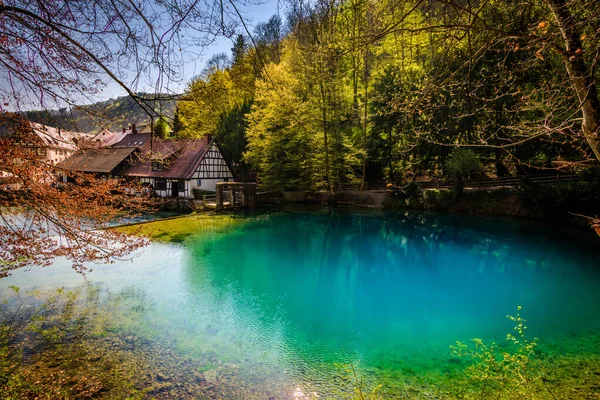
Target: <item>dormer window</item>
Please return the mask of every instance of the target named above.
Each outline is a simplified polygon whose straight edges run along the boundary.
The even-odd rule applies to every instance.
[[[161,162],[159,162],[153,161],[151,164],[152,171],[164,171],[164,164]]]

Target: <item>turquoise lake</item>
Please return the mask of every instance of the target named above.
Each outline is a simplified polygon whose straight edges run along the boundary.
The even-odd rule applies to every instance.
[[[528,323],[528,336],[539,338],[541,352],[600,354],[600,239],[593,232],[528,221],[436,213],[339,210],[306,210],[238,215],[240,223],[222,231],[207,232],[187,238],[183,243],[152,243],[133,259],[106,265],[92,265],[93,271],[87,275],[88,284],[110,293],[130,293],[145,303],[143,332],[152,332],[152,340],[166,342],[178,353],[197,360],[208,379],[232,369],[239,386],[282,398],[335,397],[336,390],[345,387],[343,365],[353,364],[368,381],[385,382],[385,390],[393,394],[396,384],[422,382],[452,373],[458,363],[450,354],[449,345],[474,338],[502,343],[514,325],[505,316],[515,314],[519,305]],[[59,259],[52,267],[18,272],[0,282],[0,296],[8,296],[8,285],[18,285],[21,290],[82,287],[84,280]]]

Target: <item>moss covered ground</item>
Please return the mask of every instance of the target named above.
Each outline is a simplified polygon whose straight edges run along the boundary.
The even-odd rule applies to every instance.
[[[243,223],[243,219],[230,214],[226,215],[222,214],[206,213],[200,214],[192,214],[180,217],[175,217],[144,223],[127,225],[116,228],[116,229],[126,233],[143,236],[155,241],[169,243],[182,243],[191,237],[213,232],[224,231],[240,224]]]

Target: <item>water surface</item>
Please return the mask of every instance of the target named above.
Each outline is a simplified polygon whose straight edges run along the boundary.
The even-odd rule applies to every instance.
[[[152,340],[169,342],[179,353],[202,361],[200,369],[209,377],[231,370],[240,386],[263,388],[265,393],[328,397],[345,385],[339,364],[357,364],[361,373],[375,381],[387,382],[386,390],[394,392],[394,385],[406,380],[442,376],[457,368],[448,347],[456,341],[477,337],[502,343],[513,327],[506,317],[522,305],[531,338],[539,337],[541,352],[600,353],[600,322],[600,267],[596,257],[600,242],[592,233],[524,221],[417,212],[308,211],[264,213],[239,217],[243,222],[215,232],[206,231],[179,244],[152,244],[133,260],[98,266],[86,277],[91,284],[112,292],[135,289],[148,302],[146,331],[150,324]],[[8,285],[18,285],[23,289],[79,286],[83,281],[60,259],[53,267],[22,272],[0,282],[0,290],[7,292]]]

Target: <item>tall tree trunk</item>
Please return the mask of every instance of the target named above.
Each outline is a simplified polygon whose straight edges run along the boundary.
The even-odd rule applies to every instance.
[[[597,160],[600,161],[599,137],[600,127],[600,103],[595,82],[587,66],[584,58],[580,33],[577,27],[572,14],[564,0],[545,0],[553,15],[561,32],[565,47],[563,54],[563,59],[570,81],[574,88],[578,97],[583,118],[582,128],[584,137],[594,154]]]

